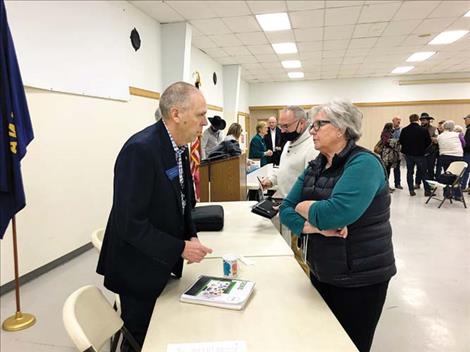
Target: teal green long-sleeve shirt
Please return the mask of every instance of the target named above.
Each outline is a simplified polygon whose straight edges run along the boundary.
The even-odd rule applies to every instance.
[[[343,174],[341,175],[333,189],[330,198],[314,202],[309,209],[308,218],[308,222],[321,230],[325,230],[342,228],[356,221],[365,211],[369,206],[376,195],[386,184],[385,171],[377,158],[371,154],[363,152],[358,154],[346,163]],[[289,228],[297,237],[302,232],[305,221],[305,219],[295,211],[295,207],[301,200],[301,196],[306,170],[298,178],[288,195],[284,200],[280,208],[280,218],[282,223]]]
[[[260,166],[267,164],[267,158],[263,155],[266,151],[266,146],[263,137],[260,136],[262,135],[256,134],[252,139],[250,143],[249,158],[258,159],[260,159]]]

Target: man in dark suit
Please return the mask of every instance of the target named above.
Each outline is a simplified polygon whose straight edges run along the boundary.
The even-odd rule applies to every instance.
[[[121,316],[127,328],[141,346],[143,343],[156,300],[171,277],[181,278],[184,258],[189,262],[199,262],[212,250],[204,246],[199,242],[191,215],[192,202],[194,190],[190,171],[188,151],[186,145],[201,135],[203,126],[207,125],[206,114],[206,103],[202,94],[192,85],[182,82],[176,82],[166,89],[160,99],[158,112],[162,118],[156,123],[133,135],[125,144],[118,155],[114,172],[114,192],[112,209],[108,221],[96,272],[104,276],[104,286],[121,296]],[[120,351],[131,350],[125,340]]]
[[[272,163],[275,165],[279,165],[281,155],[283,146],[281,131],[277,126],[277,121],[275,117],[271,116],[268,120],[268,133],[264,137],[265,144],[267,150],[272,150],[274,155],[267,157],[267,163]]]
[[[418,174],[422,180],[426,180],[426,168],[425,153],[426,149],[431,143],[431,138],[428,132],[418,124],[419,117],[416,113],[409,116],[410,124],[406,127],[402,129],[399,139],[399,141],[402,147],[401,151],[405,156],[407,171],[407,182],[410,194],[410,196],[415,196],[413,179],[415,165],[416,165]],[[423,182],[425,191],[425,196],[430,196],[430,187],[427,182]]]

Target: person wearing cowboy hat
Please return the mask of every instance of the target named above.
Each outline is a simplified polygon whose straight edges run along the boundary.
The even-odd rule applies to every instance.
[[[210,127],[206,129],[202,135],[201,142],[201,160],[206,159],[213,149],[223,141],[223,136],[221,131],[225,129],[226,125],[226,121],[219,116],[216,115],[208,118],[210,123]]]
[[[433,180],[435,179],[435,174],[436,162],[439,154],[437,140],[438,132],[436,127],[432,125],[432,121],[435,119],[426,112],[422,112],[420,116],[420,123],[422,127],[426,130],[431,138],[432,144],[426,149],[425,156],[425,160],[426,178]],[[415,183],[417,188],[419,188],[422,180],[419,174],[417,174]]]

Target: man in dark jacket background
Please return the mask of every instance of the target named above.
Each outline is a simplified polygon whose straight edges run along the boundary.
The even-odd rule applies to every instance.
[[[284,144],[282,140],[281,130],[277,125],[277,121],[276,117],[272,116],[268,118],[268,131],[264,138],[265,144],[267,150],[273,150],[273,155],[267,157],[268,163],[272,163],[275,165],[279,165],[281,153],[282,153],[282,149]]]
[[[402,129],[399,140],[402,147],[401,151],[405,156],[407,171],[407,182],[410,196],[415,196],[416,194],[414,190],[414,168],[416,164],[418,174],[422,180],[427,180],[425,154],[426,149],[431,143],[431,138],[428,132],[418,124],[419,117],[416,113],[409,116],[410,124],[406,127]],[[425,191],[425,196],[430,196],[430,187],[427,182],[423,182]]]
[[[141,346],[144,340],[156,300],[171,277],[182,277],[183,258],[190,262],[199,262],[212,250],[202,245],[197,238],[196,229],[191,217],[191,212],[194,189],[189,164],[189,156],[186,145],[202,134],[202,126],[207,125],[206,114],[207,109],[204,97],[197,89],[188,83],[178,82],[173,84],[164,91],[159,101],[159,115],[163,116],[158,122],[133,135],[125,144],[118,155],[114,172],[114,189],[112,209],[107,224],[97,269],[98,273],[104,276],[104,284],[106,288],[120,295],[121,307],[121,317],[126,327]],[[129,344],[125,340],[121,347],[121,352],[131,350]]]

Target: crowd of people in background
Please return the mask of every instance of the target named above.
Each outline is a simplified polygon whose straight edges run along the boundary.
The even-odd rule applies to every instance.
[[[403,155],[407,168],[406,179],[410,196],[416,196],[416,190],[423,186],[425,196],[431,196],[430,185],[424,180],[439,180],[440,175],[446,172],[452,162],[457,161],[466,161],[470,166],[470,115],[464,116],[465,129],[451,120],[442,120],[438,122],[438,126],[433,126],[434,117],[423,111],[420,116],[416,114],[409,115],[409,125],[403,128],[400,127],[401,120],[400,116],[395,116],[390,123],[385,124],[380,136],[381,147],[378,152],[386,168],[388,177],[392,168],[394,169],[394,177],[395,189],[403,189],[401,184],[400,165],[401,156]],[[469,176],[468,166],[461,180],[461,189],[470,193]],[[461,199],[461,195],[458,191],[453,197],[457,200]],[[390,188],[391,193],[395,190]]]

